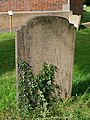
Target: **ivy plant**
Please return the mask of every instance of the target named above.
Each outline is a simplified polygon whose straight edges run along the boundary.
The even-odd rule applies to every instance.
[[[53,96],[52,97],[52,93],[54,89],[54,78],[56,69],[57,69],[55,65],[52,64],[48,65],[48,64],[44,62],[42,66],[42,71],[41,69],[38,75],[34,75],[33,71],[31,66],[24,61],[22,61],[18,63],[19,73],[20,73],[19,76],[19,80],[18,78],[19,82],[19,99],[18,104],[19,102],[19,108],[22,109],[27,110],[27,112],[31,110],[31,109],[35,109],[38,108],[43,111],[45,111],[46,110],[48,105],[49,105],[50,101]]]

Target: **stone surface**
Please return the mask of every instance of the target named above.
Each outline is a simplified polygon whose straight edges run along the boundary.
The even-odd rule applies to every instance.
[[[45,16],[41,17],[37,17],[29,20],[26,25],[22,26],[17,32],[16,41],[16,53],[17,65],[20,60],[23,60],[29,64],[33,69],[35,74],[37,74],[41,68],[43,62],[47,62],[49,64],[53,64],[57,66],[58,70],[55,74],[55,79],[56,83],[60,88],[61,95],[60,93],[61,98],[69,97],[71,96],[72,86],[73,65],[74,61],[74,54],[76,30],[73,25],[70,24],[67,19],[59,17],[51,16]],[[17,81],[18,79],[18,74],[19,72],[17,67]]]
[[[22,25],[30,18],[37,16],[57,16],[64,17],[68,19],[69,19],[69,15],[72,15],[72,12],[70,11],[27,11],[29,12],[26,11],[24,12],[13,12],[12,23],[13,30],[15,28],[17,28]],[[9,16],[7,12],[0,12],[0,29],[2,30],[6,28],[7,29],[8,28],[9,30],[9,19],[10,21]]]
[[[83,23],[81,24],[88,28],[90,28],[90,22],[85,22],[87,23]]]

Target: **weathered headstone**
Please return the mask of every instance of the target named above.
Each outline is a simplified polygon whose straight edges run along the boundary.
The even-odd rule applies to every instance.
[[[42,17],[37,17],[29,20],[26,25],[24,25],[17,31],[16,44],[16,53],[17,63],[21,60],[23,60],[31,66],[32,66],[33,69],[35,74],[37,74],[41,68],[41,67],[44,61],[45,62],[49,64],[53,64],[57,66],[58,70],[55,74],[55,80],[58,86],[60,86],[61,90],[60,88],[61,95],[60,93],[61,98],[69,97],[71,95],[72,85],[73,64],[74,62],[74,53],[76,30],[74,26],[75,25],[70,24],[67,19],[59,17],[53,16],[44,16]],[[18,76],[18,72],[19,72],[17,67],[17,78]],[[18,81],[18,78],[17,79]]]

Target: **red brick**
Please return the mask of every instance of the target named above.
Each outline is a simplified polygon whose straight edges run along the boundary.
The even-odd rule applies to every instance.
[[[0,1],[0,7],[1,5],[0,10],[1,11],[6,11],[11,9],[13,11],[29,11],[32,10],[30,11],[35,10],[61,10],[64,3],[67,3],[68,0],[26,0],[28,1],[22,0],[15,0],[17,1],[13,0],[8,0],[6,1]]]

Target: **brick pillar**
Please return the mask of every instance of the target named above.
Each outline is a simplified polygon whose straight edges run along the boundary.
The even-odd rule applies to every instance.
[[[73,11],[73,14],[80,15],[82,14],[83,10],[83,0],[70,0],[70,10]]]

